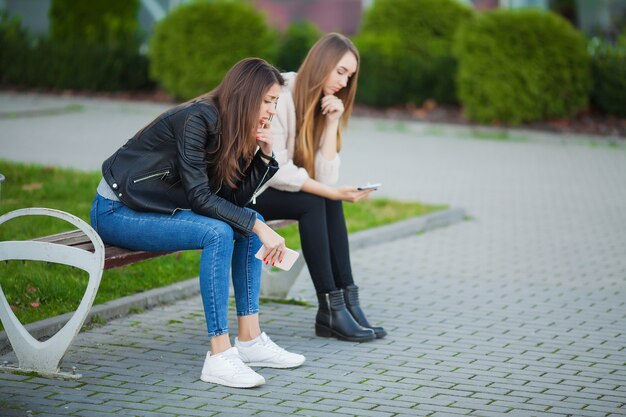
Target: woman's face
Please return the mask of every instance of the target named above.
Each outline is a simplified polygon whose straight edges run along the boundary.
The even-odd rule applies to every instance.
[[[277,83],[271,86],[267,91],[265,95],[262,100],[260,109],[259,120],[266,118],[271,118],[275,114],[276,106],[277,101],[280,93],[280,85]]]
[[[323,88],[323,95],[334,95],[348,84],[348,79],[357,71],[357,60],[355,56],[352,52],[348,51],[344,55],[338,62],[334,68],[332,69],[325,82]]]

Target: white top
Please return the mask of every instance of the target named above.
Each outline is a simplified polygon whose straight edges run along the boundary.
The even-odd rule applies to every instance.
[[[300,191],[304,183],[309,176],[306,169],[296,166],[293,162],[296,128],[296,114],[292,93],[297,74],[292,72],[282,74],[286,83],[281,89],[274,118],[271,122],[270,130],[273,141],[273,150],[280,167],[276,173],[261,190],[265,190],[268,185],[279,190],[293,192]],[[338,154],[333,160],[324,159],[319,148],[315,160],[315,180],[328,185],[333,185],[337,183],[339,175],[340,159]]]

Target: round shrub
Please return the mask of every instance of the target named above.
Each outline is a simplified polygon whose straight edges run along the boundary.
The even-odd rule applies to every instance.
[[[217,86],[230,67],[243,58],[253,56],[264,58],[271,62],[274,55],[277,42],[277,34],[267,26],[264,16],[247,3],[217,1],[212,3],[202,2],[194,2],[182,5],[175,9],[156,25],[149,47],[150,67],[150,75],[163,86],[167,92],[180,99],[189,99],[208,91]]]
[[[317,27],[311,22],[304,21],[300,22],[295,22],[290,25],[282,38],[281,44],[277,59],[277,67],[283,71],[297,71],[302,62],[306,56],[309,50],[320,37],[321,33]]]
[[[369,89],[368,84],[378,82],[372,78],[386,73],[387,83],[398,83],[405,94],[396,98],[392,104],[411,103],[421,105],[424,100],[431,99],[444,103],[456,102],[455,83],[456,62],[450,51],[456,30],[463,23],[472,19],[474,15],[473,9],[455,0],[377,0],[365,14],[361,33],[354,42],[359,46],[363,59],[359,88]],[[359,96],[375,105],[388,105],[389,98],[383,96],[366,98],[368,94]],[[394,66],[390,66],[389,61],[396,63],[404,62],[403,66],[410,65],[410,70],[400,74],[393,70]],[[388,62],[367,58],[367,54],[388,56]],[[392,50],[385,44],[396,38],[390,42],[399,45]],[[375,37],[386,37],[379,42],[371,39]]]
[[[622,45],[611,45],[605,42],[600,42],[595,38],[591,45],[592,60],[593,87],[591,97],[591,101],[594,108],[604,113],[621,117],[626,117],[626,36]]]
[[[501,122],[515,124],[552,118],[571,116],[586,107],[591,84],[590,65],[584,37],[565,20],[553,13],[530,9],[526,10],[499,10],[487,13],[462,28],[456,36],[455,51],[459,64],[457,85],[459,97],[469,118],[481,122]]]

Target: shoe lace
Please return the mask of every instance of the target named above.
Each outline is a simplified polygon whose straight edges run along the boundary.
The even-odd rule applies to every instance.
[[[276,352],[281,353],[286,352],[286,350],[275,343],[268,337],[267,338],[264,343],[264,346],[269,349]]]
[[[238,356],[225,356],[224,359],[234,368],[236,372],[247,372],[250,368],[246,365],[243,362]]]

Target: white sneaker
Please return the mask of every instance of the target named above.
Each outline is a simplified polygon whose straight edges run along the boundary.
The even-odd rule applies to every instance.
[[[208,351],[203,367],[201,375],[201,380],[205,382],[209,382],[231,387],[240,388],[249,388],[259,386],[265,383],[264,377],[258,374],[242,362],[236,347],[232,347],[229,349],[216,355],[212,355]]]
[[[305,356],[298,354],[289,352],[277,345],[263,332],[254,341],[255,343],[249,346],[243,346],[239,340],[235,337],[235,346],[238,349],[241,360],[246,364],[250,366],[255,366],[275,368],[292,368],[300,366],[305,360]]]

